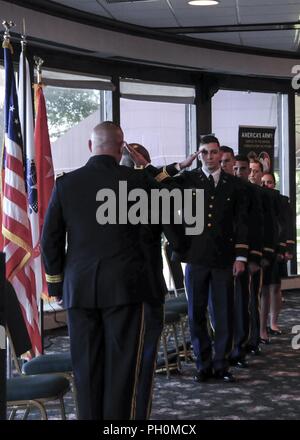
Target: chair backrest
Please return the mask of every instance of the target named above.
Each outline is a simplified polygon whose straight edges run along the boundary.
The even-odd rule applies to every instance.
[[[179,293],[181,293],[185,290],[184,281],[184,277],[182,267],[180,261],[173,261],[171,257],[172,257],[172,249],[169,243],[165,241],[163,249],[165,257],[169,270],[173,285],[176,297]]]

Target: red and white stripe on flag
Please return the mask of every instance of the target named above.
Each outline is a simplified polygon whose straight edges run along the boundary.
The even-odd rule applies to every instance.
[[[32,345],[33,350],[36,355],[42,352],[41,338],[39,324],[38,306],[36,298],[35,279],[30,263],[32,250],[30,225],[27,214],[27,203],[21,158],[20,154],[21,150],[19,146],[5,137],[6,159],[3,192],[3,217],[2,229],[4,237],[4,251],[6,255],[6,276],[14,287],[17,295]],[[19,159],[15,158],[19,155]]]
[[[6,255],[6,276],[14,287],[16,292],[35,354],[41,353],[42,349],[35,284],[30,263],[33,251],[30,222],[28,216],[28,201],[25,187],[24,170],[23,147],[13,66],[10,45],[5,42],[3,46],[4,50],[5,82],[5,100],[4,104],[5,124],[5,129],[4,148],[5,146],[3,193],[2,231],[4,238],[4,251]]]

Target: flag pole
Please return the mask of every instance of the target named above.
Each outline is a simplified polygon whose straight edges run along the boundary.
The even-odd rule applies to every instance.
[[[27,165],[26,159],[27,157],[27,137],[26,132],[27,128],[26,113],[27,115],[26,107],[27,97],[26,76],[26,72],[25,57],[27,41],[26,38],[26,33],[25,20],[23,17],[22,26],[21,42],[22,56],[22,66],[23,88],[23,100],[22,104],[23,110],[23,119],[22,123],[23,131],[23,155],[24,167],[26,171]],[[25,178],[25,188],[27,192],[27,181]],[[26,177],[27,176],[27,172],[25,172]]]
[[[44,336],[43,338],[44,332],[44,301],[42,295],[40,298],[40,329],[42,338],[42,355],[44,352]],[[41,67],[44,62],[42,58],[34,56],[34,60],[37,72],[37,85],[42,84],[42,71]]]

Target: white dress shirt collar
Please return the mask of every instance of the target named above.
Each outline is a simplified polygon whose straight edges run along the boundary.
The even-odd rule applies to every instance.
[[[213,176],[215,187],[216,187],[219,181],[221,172],[221,168],[219,168],[215,171],[212,173],[211,173],[203,168],[202,169],[203,173],[205,174],[208,179],[210,174]]]

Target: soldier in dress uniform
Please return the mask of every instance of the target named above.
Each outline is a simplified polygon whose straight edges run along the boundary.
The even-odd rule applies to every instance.
[[[220,164],[223,171],[231,175],[234,175],[234,170],[233,170],[235,162],[235,158],[233,149],[230,147],[226,146],[222,146],[221,145],[220,150],[222,154],[221,156],[221,160]]]
[[[49,294],[63,299],[64,306],[67,310],[73,368],[78,396],[79,415],[81,419],[135,419],[137,383],[139,372],[143,341],[144,302],[148,299],[144,276],[145,262],[139,238],[140,225],[124,224],[120,222],[101,224],[95,219],[101,203],[98,192],[102,189],[107,189],[116,195],[116,206],[119,206],[119,181],[127,182],[128,190],[139,188],[150,189],[149,178],[135,170],[119,165],[124,145],[123,133],[120,127],[111,122],[104,122],[94,128],[89,146],[92,154],[86,165],[57,179],[49,205],[44,225],[41,243]]]
[[[287,277],[287,261],[293,258],[293,246],[295,243],[293,239],[293,217],[288,196],[280,195],[279,201],[280,203],[280,212],[284,215],[283,220],[283,224],[281,227],[280,241],[283,248],[285,247],[285,252],[281,259],[276,259],[272,267],[264,284],[264,295],[265,307],[262,316],[261,315],[263,327],[267,326],[268,334],[277,336],[282,334],[278,326],[278,318],[281,308],[282,303],[281,286],[281,279]],[[274,190],[276,186],[276,180],[274,174],[269,172],[265,172],[262,178],[262,182],[263,186]],[[269,328],[267,325],[268,313],[270,312],[270,323]],[[283,242],[285,239],[285,246]],[[266,334],[262,335],[266,337]]]
[[[251,313],[256,323],[251,328],[249,343],[250,349],[254,354],[259,352],[259,344],[268,344],[269,340],[266,333],[266,325],[261,326],[261,308],[265,307],[263,298],[261,298],[262,293],[262,286],[269,276],[278,254],[284,254],[285,250],[285,243],[279,241],[283,241],[282,234],[284,231],[281,226],[282,222],[282,215],[280,211],[279,193],[261,186],[261,181],[263,174],[263,165],[259,160],[255,159],[250,161],[250,168],[249,181],[255,185],[256,189],[260,194],[262,199],[264,216],[264,243],[262,263],[263,268],[261,274],[255,273],[252,278]]]
[[[256,187],[247,181],[250,173],[249,160],[247,156],[237,155],[235,157],[234,173],[243,183],[247,192],[248,206],[248,231],[249,251],[247,268],[241,276],[236,280],[235,303],[234,336],[234,346],[230,358],[231,364],[241,368],[247,368],[248,364],[246,361],[246,346],[249,338],[251,327],[257,323],[258,317],[254,318],[250,312],[250,288],[253,277],[259,277],[264,244],[263,238],[264,224],[263,207],[260,192]],[[268,216],[264,218],[268,221]]]
[[[185,189],[204,189],[204,197],[205,222],[203,234],[188,236],[188,250],[183,254],[174,252],[174,258],[187,263],[185,280],[188,294],[189,320],[193,347],[196,358],[197,373],[194,380],[201,382],[213,377],[229,382],[235,379],[228,369],[228,356],[232,348],[233,320],[234,276],[238,276],[244,271],[248,253],[247,232],[247,202],[244,189],[234,177],[223,172],[220,167],[221,153],[218,139],[213,136],[206,136],[202,138],[199,150],[199,158],[203,165],[202,169],[198,169],[191,171],[185,171],[177,177],[171,179],[166,170],[160,172],[150,165],[146,166],[148,171],[167,186]],[[212,349],[212,342],[209,336],[206,316],[209,292],[211,288],[213,310],[216,322],[214,348],[215,353],[213,358]],[[144,161],[132,150],[132,157],[138,163]]]

